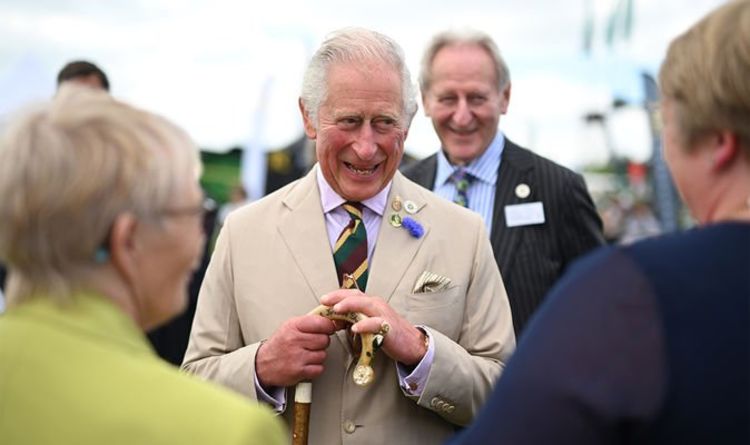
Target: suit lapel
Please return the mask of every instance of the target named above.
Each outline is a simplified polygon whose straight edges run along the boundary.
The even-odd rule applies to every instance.
[[[329,242],[316,177],[316,170],[314,167],[289,193],[282,201],[288,210],[279,225],[279,232],[314,296],[310,309],[316,304],[320,304],[319,298],[324,294],[338,288],[332,251]],[[394,178],[377,240],[366,290],[368,294],[380,296],[387,301],[391,298],[397,286],[429,232],[429,226],[419,219],[419,212],[411,216],[422,224],[425,232],[421,238],[411,237],[406,229],[393,227],[390,223],[390,216],[393,212],[390,204],[397,195],[403,201],[412,200],[420,211],[424,204],[423,194],[418,187],[406,186],[404,177],[398,171]],[[351,351],[344,331],[339,331],[336,335],[346,351]],[[401,216],[407,215],[402,209]]]
[[[495,201],[493,209],[493,218],[491,239],[496,259],[501,272],[505,275],[509,275],[509,267],[514,256],[511,254],[520,240],[522,231],[517,228],[508,228],[505,217],[505,206],[521,202],[515,195],[515,187],[522,182],[530,186],[532,191],[536,189],[535,184],[530,183],[532,178],[530,172],[532,168],[531,158],[519,147],[506,138],[501,161],[495,195]]]
[[[430,228],[428,223],[420,218],[419,210],[425,206],[424,192],[417,187],[409,184],[398,171],[394,177],[377,240],[376,246],[373,254],[371,269],[366,293],[379,296],[387,301],[391,299],[396,288],[425,240],[429,235]],[[400,197],[402,202],[411,201],[416,204],[417,212],[413,214],[408,214],[402,209],[400,213],[402,217],[410,216],[424,227],[424,234],[419,238],[412,237],[404,227],[393,227],[390,222],[390,217],[394,212],[391,205],[396,196]]]
[[[311,290],[315,299],[312,304],[319,303],[319,298],[324,294],[338,288],[334,263],[325,223],[325,218],[321,209],[321,200],[316,178],[316,171],[314,167],[289,193],[282,201],[288,210],[278,227],[279,232]]]

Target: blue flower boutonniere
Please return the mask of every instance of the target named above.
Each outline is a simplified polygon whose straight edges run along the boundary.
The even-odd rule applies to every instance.
[[[403,227],[406,228],[410,235],[415,238],[420,238],[424,233],[424,229],[422,225],[418,222],[412,218],[407,216],[403,218],[402,223]]]

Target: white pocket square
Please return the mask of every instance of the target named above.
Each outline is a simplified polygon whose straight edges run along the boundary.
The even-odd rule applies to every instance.
[[[424,293],[441,291],[447,289],[451,283],[451,280],[447,277],[442,276],[428,271],[424,271],[417,280],[413,289],[412,293]]]

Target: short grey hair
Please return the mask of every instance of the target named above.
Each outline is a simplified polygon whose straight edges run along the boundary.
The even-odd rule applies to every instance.
[[[401,47],[391,38],[383,34],[363,28],[344,28],[330,34],[313,56],[304,75],[301,94],[300,98],[312,121],[317,128],[319,109],[327,97],[327,77],[331,66],[341,63],[357,63],[371,61],[380,61],[390,66],[395,70],[400,73],[401,83],[403,122],[407,128],[417,110],[416,92]]]
[[[129,211],[139,217],[159,221],[162,210],[172,202],[179,188],[190,175],[197,179],[201,168],[197,148],[183,131],[165,119],[117,101],[106,93],[74,84],[64,84],[51,102],[33,108],[11,121],[0,144],[0,237],[0,260],[9,265],[10,277],[7,295],[9,306],[33,295],[42,295],[63,301],[84,282],[86,274],[96,266],[95,253],[107,238],[111,226],[118,215]]]
[[[419,81],[421,90],[423,93],[429,90],[432,80],[432,63],[437,53],[444,47],[460,45],[475,45],[480,47],[486,51],[492,60],[498,84],[498,91],[502,91],[510,82],[510,73],[507,65],[501,55],[497,46],[491,37],[487,34],[481,31],[469,29],[462,30],[449,30],[438,33],[433,37],[424,54],[422,59],[420,76]]]

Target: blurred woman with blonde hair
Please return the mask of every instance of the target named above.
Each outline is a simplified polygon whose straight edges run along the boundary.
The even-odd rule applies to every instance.
[[[280,443],[284,435],[281,425],[266,411],[222,389],[186,376],[155,356],[143,333],[181,312],[186,304],[187,283],[205,240],[201,230],[202,194],[197,181],[201,169],[196,147],[182,130],[160,117],[121,103],[103,92],[65,84],[51,102],[30,111],[14,121],[5,132],[0,151],[0,260],[10,268],[6,291],[7,312],[0,317],[0,444],[75,444]]]

